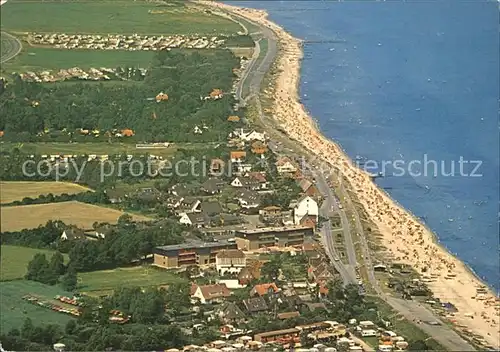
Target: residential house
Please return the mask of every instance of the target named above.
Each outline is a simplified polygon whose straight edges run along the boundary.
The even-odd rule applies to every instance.
[[[179,223],[197,228],[201,228],[209,226],[209,220],[204,213],[181,213],[180,216]]]
[[[281,221],[284,226],[294,226],[294,223],[293,212],[287,211],[289,212],[282,212],[282,217]]]
[[[244,161],[246,157],[246,152],[244,151],[231,151],[230,154],[230,159],[232,163],[240,163]]]
[[[184,199],[183,197],[173,196],[172,197],[168,197],[165,201],[165,206],[166,204],[167,208],[175,210],[181,206]]]
[[[261,186],[260,182],[257,180],[253,178],[241,176],[237,176],[231,183],[231,186],[238,188],[244,188],[252,190],[259,190]]]
[[[264,296],[268,294],[275,294],[281,291],[281,289],[277,287],[278,286],[274,283],[264,283],[266,284],[261,284],[255,285],[252,289],[249,294],[251,297],[256,296]]]
[[[240,121],[240,117],[235,115],[232,115],[228,117],[227,121],[234,122],[238,122]]]
[[[259,155],[260,155],[264,154],[268,152],[268,148],[267,146],[264,142],[258,141],[256,141],[252,143],[251,148],[252,153]]]
[[[260,189],[265,190],[263,189],[268,189],[269,184],[267,180],[265,172],[248,172],[243,176],[245,176],[253,180],[255,180],[259,183],[260,187]]]
[[[179,208],[179,212],[191,213],[196,212],[201,212],[201,202],[198,198],[192,197],[185,197],[184,199],[183,197]]]
[[[265,133],[261,133],[254,130],[248,133],[240,133],[240,138],[243,140],[248,142],[253,141],[260,141],[264,142],[266,140]]]
[[[139,199],[146,202],[151,202],[160,200],[161,194],[162,193],[155,188],[151,188],[147,187],[149,188],[142,188],[137,190],[135,194],[135,198]]]
[[[261,312],[267,312],[269,308],[264,298],[262,297],[255,297],[253,298],[245,299],[243,300],[243,304],[249,314],[255,314]]]
[[[222,208],[219,202],[217,201],[203,201],[201,204],[201,211],[204,215],[208,217],[219,216],[222,212]]]
[[[220,214],[219,219],[220,226],[224,226],[241,224],[242,223],[242,219],[237,215],[233,214]]]
[[[194,133],[197,134],[201,134],[203,133],[202,129],[197,126],[195,126],[193,130]]]
[[[303,305],[308,308],[311,312],[313,312],[317,310],[323,310],[328,311],[328,310],[325,304],[320,302],[321,303],[308,302]]]
[[[96,227],[93,231],[88,231],[84,234],[88,237],[94,238],[97,239],[102,239],[106,238],[106,236],[112,233],[112,229],[110,225],[104,225]]]
[[[300,218],[299,225],[300,225],[309,227],[314,229],[316,225],[316,217],[313,215],[311,215],[305,214],[301,220]]]
[[[122,137],[123,136],[128,137],[134,136],[134,131],[130,129],[125,129],[121,130],[121,132]]]
[[[216,254],[216,269],[219,275],[223,276],[227,274],[238,274],[246,265],[246,257],[244,253],[240,250],[236,249],[230,250],[223,250]]]
[[[304,195],[296,202],[292,202],[289,207],[293,210],[294,224],[298,225],[303,217],[306,215],[314,216],[317,223],[319,212],[319,208],[317,202],[312,198],[310,196]]]
[[[231,291],[230,291],[225,284],[214,284],[210,285],[206,285],[198,286],[195,291],[191,298],[199,300],[202,304],[213,303],[218,303],[223,302],[225,298],[229,297],[231,295]]]
[[[287,157],[281,157],[276,161],[275,165],[278,173],[282,175],[285,174],[292,174],[298,171],[298,167]]]
[[[64,230],[60,237],[61,240],[75,240],[86,239],[85,234],[83,230],[77,228],[71,227],[69,227]]]
[[[116,204],[120,203],[127,197],[124,191],[122,191],[112,188],[114,189],[108,189],[104,191],[111,204]]]
[[[263,266],[263,262],[258,260],[247,260],[246,263],[247,266],[241,270],[238,276],[238,280],[241,286],[242,285],[246,285],[251,281],[260,279],[261,275],[261,267]]]
[[[211,162],[210,166],[209,173],[213,175],[221,175],[224,173],[225,167],[225,162],[221,159],[215,158],[217,159],[212,159]]]
[[[223,96],[223,91],[219,89],[213,89],[210,94],[209,97],[209,98],[214,100],[221,99]]]
[[[319,288],[318,294],[319,298],[327,298],[329,291],[328,287],[324,285],[321,285]]]
[[[316,199],[321,196],[321,194],[315,184],[309,180],[305,178],[303,178],[298,181],[298,185],[301,189],[302,193]]]
[[[259,214],[263,217],[276,217],[281,215],[281,208],[277,206],[268,206],[264,208],[260,210],[259,209]]]
[[[216,315],[220,318],[223,323],[228,324],[240,323],[245,320],[246,316],[243,312],[235,303],[231,302],[226,302],[216,309]]]
[[[251,191],[244,189],[240,192],[239,191],[235,197],[241,207],[245,209],[253,209],[257,208],[260,204],[260,199],[259,195],[255,191]]]
[[[217,193],[223,192],[222,191],[226,184],[223,180],[216,178],[210,178],[203,183],[200,188],[202,191],[208,194],[219,194]]]
[[[310,280],[314,280],[315,282],[319,284],[323,284],[334,279],[334,276],[325,262],[321,262],[318,266],[314,267],[310,267],[308,270],[308,276]]]
[[[242,176],[240,175],[243,175],[251,171],[253,166],[251,165],[253,164],[237,162],[232,165],[234,174]]]

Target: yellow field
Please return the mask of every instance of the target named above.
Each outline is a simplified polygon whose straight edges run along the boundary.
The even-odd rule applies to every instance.
[[[35,198],[41,195],[46,195],[50,193],[54,195],[60,195],[64,193],[73,194],[92,190],[83,186],[66,182],[28,182],[21,181],[17,182],[0,182],[0,203],[3,204],[10,203],[17,200],[19,201],[26,197]]]
[[[72,224],[84,229],[91,229],[94,222],[101,222],[116,223],[119,217],[124,214],[123,212],[108,208],[82,203],[75,201],[44,204],[4,207],[0,207],[1,223],[1,228],[2,232],[13,231],[18,231],[24,229],[35,228],[41,225],[45,225],[48,220],[61,220],[67,225]],[[151,220],[145,216],[132,215],[132,218],[137,221],[146,220]]]

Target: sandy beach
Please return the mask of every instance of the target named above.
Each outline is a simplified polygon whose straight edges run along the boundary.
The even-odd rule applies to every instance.
[[[269,20],[265,11],[252,9],[245,9],[223,4],[207,2],[210,6],[217,6],[238,14],[273,30],[278,38],[280,50],[276,64],[279,73],[276,78],[275,97],[272,114],[291,138],[297,141],[327,163],[340,171],[347,183],[346,187],[352,189],[369,216],[376,225],[383,236],[383,243],[390,255],[397,262],[409,264],[429,279],[428,285],[436,297],[445,302],[451,302],[459,311],[449,318],[458,329],[482,336],[489,345],[500,348],[500,303],[497,297],[458,259],[452,255],[437,243],[434,234],[419,222],[414,216],[394,202],[387,194],[375,185],[368,174],[355,166],[338,145],[326,138],[317,130],[314,122],[299,102],[298,89],[300,78],[300,66],[303,54],[300,41]],[[478,294],[478,287],[484,293]]]

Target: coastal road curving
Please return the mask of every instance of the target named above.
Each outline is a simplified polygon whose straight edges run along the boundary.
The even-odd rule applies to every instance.
[[[410,321],[435,321],[440,322],[439,318],[431,311],[417,302],[400,299],[385,294],[380,288],[374,274],[366,238],[358,215],[347,192],[342,188],[343,195],[338,196],[345,196],[350,209],[354,209],[355,227],[361,242],[364,259],[368,274],[368,278],[376,293],[395,310]],[[264,38],[267,38],[269,45],[265,56],[256,68],[254,62],[250,71],[246,72],[245,79],[250,79],[250,95],[246,99],[252,96],[256,96],[256,104],[260,120],[271,132],[275,128],[271,120],[264,115],[259,97],[259,93],[264,76],[270,69],[277,55],[278,48],[276,34],[268,28],[257,23],[251,22],[261,28],[261,32]],[[331,205],[341,214],[341,220],[343,224],[347,254],[349,258],[349,265],[344,265],[339,261],[331,261],[346,283],[356,283],[355,274],[351,271],[356,264],[356,255],[349,228],[347,216],[343,210],[339,210],[331,190],[321,172],[316,172],[318,189],[326,196],[327,207]],[[417,325],[446,348],[452,351],[475,351],[473,347],[448,326],[444,324],[438,326],[423,324]],[[326,252],[332,257],[336,255],[332,240],[329,223],[327,222],[323,228],[323,235]]]

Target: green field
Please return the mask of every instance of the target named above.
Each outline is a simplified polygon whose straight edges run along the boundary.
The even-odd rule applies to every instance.
[[[90,34],[94,33],[105,34],[161,34],[165,35],[184,34],[232,34],[242,30],[239,25],[227,19],[185,6],[180,5],[166,6],[142,1],[64,2],[56,2],[46,1],[34,2],[10,1],[2,6],[1,23],[2,29],[12,32],[46,32],[76,34]],[[151,10],[163,12],[153,14]]]
[[[74,67],[78,67],[82,69],[97,68],[104,67],[108,68],[127,67],[133,67],[148,68],[154,56],[154,52],[150,51],[101,50],[88,50],[82,49],[74,50],[70,50],[51,48],[30,47],[25,44],[21,53],[11,60],[2,65],[2,70],[9,72],[18,72],[67,69]]]
[[[149,266],[143,267],[119,268],[111,270],[104,270],[78,274],[78,291],[92,294],[92,291],[106,292],[111,291],[119,287],[132,286],[142,286],[140,287],[166,285],[185,280],[168,271]]]
[[[0,261],[1,259],[0,274],[0,281],[19,279],[24,277],[26,270],[28,264],[36,253],[44,253],[49,261],[54,251],[7,245],[1,245],[1,254]]]
[[[22,299],[23,296],[29,294],[50,300],[56,295],[63,295],[72,296],[72,294],[64,291],[58,286],[50,286],[31,281],[19,280],[7,282],[0,282],[0,327],[2,332],[6,332],[13,328],[20,328],[27,317],[31,318],[34,325],[45,324],[66,324],[69,320],[74,319],[69,315],[53,311],[49,309],[32,304]]]

